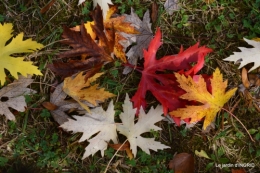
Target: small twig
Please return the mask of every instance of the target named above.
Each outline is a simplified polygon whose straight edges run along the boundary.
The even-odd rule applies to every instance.
[[[127,139],[126,139],[117,150],[108,163],[106,168],[104,172],[105,173],[108,171],[109,166],[111,163],[113,159],[121,148],[122,148],[127,141]]]
[[[224,108],[221,108],[224,110],[234,117],[243,127],[245,129],[249,136],[253,143],[254,142],[255,142],[249,132],[241,121],[230,111]]]
[[[45,85],[56,88],[56,86],[55,85],[47,84],[49,83],[36,82],[31,82],[33,83],[37,83]]]
[[[236,108],[241,100],[241,98],[239,98],[238,102],[237,100],[235,104],[230,111],[232,114]]]

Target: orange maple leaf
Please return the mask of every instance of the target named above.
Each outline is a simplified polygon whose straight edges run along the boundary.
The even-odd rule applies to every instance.
[[[213,74],[213,78],[211,79],[212,93],[211,95],[207,90],[206,83],[201,75],[196,83],[190,76],[187,78],[183,75],[178,74],[180,73],[175,73],[176,78],[179,83],[181,88],[188,92],[183,95],[179,98],[190,100],[194,100],[202,103],[202,105],[196,106],[188,106],[185,108],[180,108],[174,111],[169,114],[178,117],[182,117],[180,119],[191,118],[191,123],[200,120],[205,117],[204,123],[203,125],[203,129],[206,129],[209,124],[215,119],[217,113],[229,99],[230,99],[237,89],[237,88],[232,89],[226,92],[227,82],[228,81],[224,81],[219,69],[217,68]]]

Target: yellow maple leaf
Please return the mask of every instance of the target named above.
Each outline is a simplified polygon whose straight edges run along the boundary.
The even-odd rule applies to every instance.
[[[2,84],[5,82],[5,78],[6,74],[5,75],[4,69],[10,70],[9,71],[14,78],[18,79],[18,72],[24,76],[27,76],[27,74],[31,74],[42,75],[40,71],[36,66],[32,65],[32,61],[30,61],[25,62],[23,57],[14,57],[11,55],[18,53],[26,53],[33,52],[38,49],[45,47],[41,44],[36,42],[37,41],[32,41],[32,39],[23,40],[23,33],[18,34],[18,35],[11,40],[11,42],[6,45],[6,42],[12,38],[13,26],[11,23],[3,23],[5,24],[0,24],[0,84]]]
[[[183,99],[199,101],[203,105],[195,106],[188,106],[185,108],[180,108],[176,110],[169,113],[169,114],[178,117],[182,117],[180,119],[191,118],[191,123],[199,120],[205,117],[203,128],[204,130],[215,118],[217,113],[229,99],[230,99],[237,89],[237,88],[232,89],[226,92],[227,82],[228,81],[224,81],[219,69],[217,68],[213,74],[213,78],[211,79],[212,93],[211,95],[207,90],[206,83],[201,75],[196,83],[190,76],[187,78],[183,75],[175,73],[176,78],[179,83],[181,88],[188,92],[180,97]]]
[[[63,86],[63,91],[70,96],[75,100],[85,109],[90,112],[89,108],[86,104],[82,103],[82,101],[86,101],[95,106],[97,105],[97,101],[103,102],[107,99],[115,96],[115,95],[106,91],[102,88],[98,89],[98,85],[96,84],[92,86],[91,83],[95,81],[99,77],[104,73],[97,73],[85,82],[83,72],[80,72],[75,78],[69,77],[65,78]]]

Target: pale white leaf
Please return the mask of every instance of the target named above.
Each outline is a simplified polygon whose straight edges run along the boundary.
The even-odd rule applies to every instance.
[[[230,55],[230,56],[222,60],[227,61],[234,61],[235,63],[239,62],[240,64],[241,65],[237,68],[239,69],[243,67],[248,64],[253,62],[254,64],[254,65],[249,71],[249,72],[259,67],[260,65],[260,42],[252,40],[249,40],[245,38],[244,39],[248,44],[253,46],[254,48],[237,47],[242,51],[240,52],[234,52],[234,55]]]
[[[115,115],[114,106],[111,100],[107,110],[108,111],[105,111],[100,107],[91,110],[91,114],[87,113],[83,116],[73,116],[74,120],[70,119],[66,122],[60,126],[64,129],[68,131],[72,131],[73,133],[82,132],[83,134],[79,141],[80,142],[84,142],[82,141],[88,140],[89,144],[85,149],[85,152],[83,156],[83,159],[91,155],[94,155],[97,151],[101,150],[101,155],[104,156],[104,152],[107,148],[107,144],[111,139],[114,143],[118,143],[117,139],[116,126],[114,122],[114,113]]]
[[[163,114],[162,106],[158,106],[154,109],[155,108],[151,108],[147,114],[146,114],[142,108],[140,109],[140,113],[138,117],[138,121],[135,125],[134,122],[136,109],[133,109],[128,95],[127,93],[123,106],[123,110],[124,112],[119,115],[121,120],[122,120],[122,124],[117,125],[117,130],[122,134],[126,136],[130,144],[130,149],[131,149],[134,156],[135,158],[137,151],[137,146],[139,147],[148,154],[150,154],[150,149],[157,151],[158,149],[162,149],[169,148],[169,147],[154,140],[156,139],[152,138],[145,138],[141,136],[140,135],[146,132],[150,132],[152,130],[157,131],[162,129],[154,125],[156,122],[161,121],[164,117],[160,116]]]
[[[25,101],[25,99],[24,95],[27,95],[32,94],[37,92],[33,90],[26,87],[31,84],[33,81],[30,76],[27,78],[20,75],[18,80],[16,80],[12,83],[4,87],[0,90],[0,99],[1,97],[0,104],[0,115],[5,115],[7,119],[15,121],[15,117],[11,111],[10,112],[9,107],[14,109],[20,112],[24,112],[27,105]]]
[[[164,7],[166,11],[169,15],[172,15],[174,11],[176,11],[180,9],[179,5],[178,4],[178,0],[167,0],[164,5]]]

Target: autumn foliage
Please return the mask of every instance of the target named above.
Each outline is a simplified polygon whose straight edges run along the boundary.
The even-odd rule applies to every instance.
[[[153,130],[157,131],[162,129],[154,124],[165,118],[160,115],[170,114],[178,126],[182,118],[188,123],[196,122],[204,119],[203,129],[207,128],[215,119],[217,113],[234,94],[237,88],[226,91],[228,81],[223,81],[223,77],[218,68],[214,71],[213,76],[205,74],[197,75],[204,66],[205,57],[213,50],[197,43],[185,50],[181,47],[179,53],[158,58],[155,55],[162,44],[161,40],[162,34],[158,27],[153,40],[150,35],[137,37],[137,44],[128,49],[128,54],[134,57],[126,57],[126,49],[128,44],[124,45],[122,42],[127,40],[129,35],[152,32],[149,20],[149,13],[145,14],[143,22],[135,14],[112,17],[117,11],[117,6],[111,6],[104,20],[99,4],[90,14],[94,20],[72,28],[63,25],[63,30],[61,43],[70,47],[69,50],[59,53],[56,61],[48,66],[57,76],[61,76],[64,81],[59,84],[51,95],[50,102],[44,102],[43,106],[49,110],[57,122],[61,125],[60,127],[68,131],[84,133],[79,142],[87,140],[89,144],[85,149],[84,159],[100,150],[103,157],[109,141],[115,142],[109,145],[118,148],[119,144],[117,137],[117,131],[126,137],[128,143],[124,146],[130,158],[137,156],[137,146],[150,155],[150,150],[165,149],[169,147],[157,141],[153,138],[145,138],[140,135]],[[151,40],[148,49],[143,51],[144,65],[135,69],[141,73],[141,79],[135,93],[130,100],[127,93],[122,111],[119,116],[121,122],[117,124],[114,120],[115,111],[113,102],[111,101],[106,111],[98,105],[115,96],[104,88],[100,88],[97,79],[104,73],[98,73],[105,64],[114,62],[116,58],[127,66],[133,67],[130,62],[132,58],[140,57],[140,48],[148,44],[145,39]],[[31,62],[24,62],[22,57],[12,57],[11,54],[17,53],[32,52],[44,46],[29,39],[24,41],[22,33],[15,37],[6,45],[7,41],[12,37],[12,24],[0,25],[0,36],[4,38],[0,43],[0,65],[0,85],[5,82],[4,68],[8,70],[16,79],[18,72],[25,76],[29,74],[43,75]],[[19,96],[23,93],[30,94],[36,92],[26,87],[32,83],[31,79],[26,81],[22,76],[20,79],[0,91],[0,95],[7,97],[8,101],[0,102],[0,113],[5,115],[10,120],[15,120],[14,115],[10,112],[9,107],[24,112],[26,104],[24,98]],[[146,95],[149,90],[161,105],[146,111],[147,106]],[[74,115],[72,119],[66,114],[72,110],[84,110],[83,116]],[[134,27],[130,21],[137,18],[138,27],[147,27],[146,30]],[[16,87],[22,87],[15,92],[9,93],[9,90],[16,90]],[[193,165],[193,160],[190,156],[189,164]],[[173,162],[172,166],[176,168],[177,163]],[[15,44],[22,44],[18,49]],[[138,114],[137,122],[134,116]],[[21,103],[18,107],[15,102]],[[18,82],[24,82],[21,86]],[[233,57],[232,61],[238,59]],[[96,107],[91,109],[88,107]]]
[[[145,98],[147,91],[150,91],[161,104],[162,104],[165,116],[169,112],[181,107],[185,107],[187,102],[179,98],[186,92],[181,88],[179,87],[174,74],[172,73],[164,73],[164,71],[169,70],[182,73],[182,74],[194,76],[204,65],[204,57],[213,50],[205,47],[206,46],[200,47],[198,43],[184,51],[182,47],[178,55],[169,55],[156,60],[156,53],[158,49],[162,44],[161,39],[161,32],[159,28],[158,28],[154,38],[151,42],[147,51],[144,49],[144,68],[141,72],[142,76],[141,80],[138,86],[138,90],[132,98],[135,107],[136,107],[138,111],[141,107],[146,108],[147,104]],[[179,120],[175,118],[178,125]],[[194,66],[190,65],[195,62]]]

